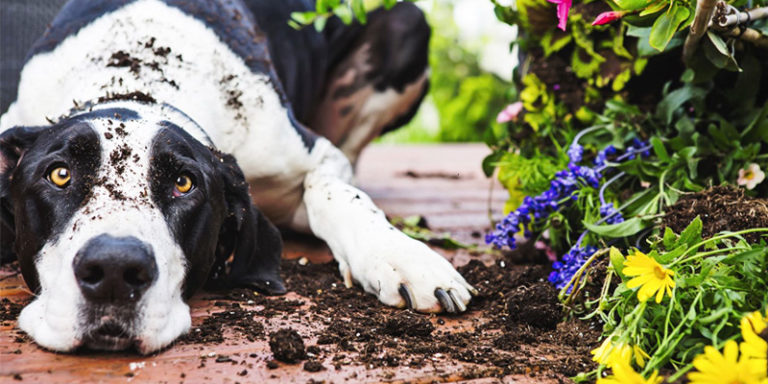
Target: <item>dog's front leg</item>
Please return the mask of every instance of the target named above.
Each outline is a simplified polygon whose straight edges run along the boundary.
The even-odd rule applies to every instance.
[[[349,184],[352,177],[351,167],[342,152],[325,141],[319,141],[313,151],[318,164],[305,176],[303,200],[310,228],[315,235],[326,241],[339,264],[340,271],[346,285],[352,287],[353,281],[360,284],[366,291],[375,295],[385,304],[400,307],[409,306],[421,312],[461,312],[465,310],[474,290],[446,259],[422,243],[409,237],[391,225],[382,212],[365,193]]]

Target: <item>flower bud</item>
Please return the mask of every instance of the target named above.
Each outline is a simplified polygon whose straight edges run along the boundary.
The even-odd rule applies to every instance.
[[[610,11],[608,12],[604,12],[598,15],[592,23],[593,26],[607,24],[619,19],[623,17],[627,12],[625,11]]]

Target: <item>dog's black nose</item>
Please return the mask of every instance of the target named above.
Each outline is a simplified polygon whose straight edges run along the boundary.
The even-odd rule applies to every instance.
[[[107,304],[124,304],[137,301],[157,278],[157,267],[153,253],[149,246],[134,237],[114,237],[104,234],[92,239],[78,252],[73,262],[75,277],[86,299],[95,302]]]

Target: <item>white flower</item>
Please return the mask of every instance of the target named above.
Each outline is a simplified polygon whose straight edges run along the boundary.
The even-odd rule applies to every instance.
[[[765,178],[765,173],[760,169],[759,165],[755,163],[751,163],[747,168],[739,170],[739,176],[737,182],[738,185],[746,186],[747,189],[750,190],[754,189],[756,185],[760,184]]]

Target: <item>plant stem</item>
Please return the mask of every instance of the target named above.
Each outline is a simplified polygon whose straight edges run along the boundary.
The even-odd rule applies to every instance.
[[[713,18],[711,25],[723,28],[747,23],[753,20],[764,18],[768,18],[768,7],[762,7],[743,12],[738,12],[733,14],[717,16]]]
[[[696,244],[685,251],[678,259],[673,261],[669,266],[669,268],[679,263],[684,261],[688,261],[703,257],[702,255],[706,255],[706,253],[700,253],[693,255],[687,259],[684,258],[688,253],[708,243],[727,238],[750,233],[763,232],[768,232],[768,228],[754,228],[750,229],[728,233],[721,235],[712,237],[708,239],[702,241]]]
[[[733,26],[735,27],[720,33],[727,37],[738,38],[741,40],[751,43],[757,47],[764,49],[768,49],[768,36],[764,35],[760,32],[754,29],[750,28],[742,29],[737,26]]]
[[[716,0],[698,0],[697,3],[694,19],[690,27],[690,32],[686,38],[683,48],[683,61],[688,63],[698,46],[699,41],[706,32],[714,11]]]
[[[608,248],[604,248],[592,254],[579,269],[574,275],[571,279],[561,290],[559,295],[561,299],[566,294],[569,287],[575,288],[576,285],[579,281],[582,275],[586,269],[596,258],[605,254],[610,250]],[[568,305],[577,292],[576,293],[576,289],[574,289],[568,297],[564,304]],[[582,235],[586,234],[586,230]],[[581,239],[580,236],[579,243]],[[578,247],[578,241],[577,244]]]
[[[599,191],[599,197],[601,204],[605,205],[604,193],[606,188],[611,184],[627,173],[623,171],[614,176],[605,183],[601,187]]]
[[[581,137],[585,136],[585,135],[601,128],[603,128],[607,127],[606,123],[601,125],[597,125],[584,129],[577,134],[572,141],[571,145],[577,144]]]

